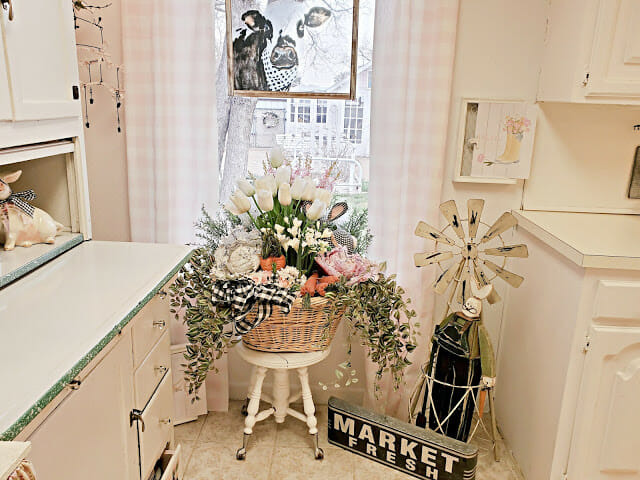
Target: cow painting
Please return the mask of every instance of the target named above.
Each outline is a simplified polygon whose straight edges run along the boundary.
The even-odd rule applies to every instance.
[[[253,9],[242,12],[240,18],[242,23],[233,30],[231,80],[236,91],[259,91],[284,92],[307,91],[311,88],[317,90],[318,82],[328,88],[334,83],[334,78],[351,70],[352,52],[350,13],[346,16],[343,8],[336,17],[331,0],[271,0],[263,10]],[[332,61],[335,51],[343,48],[342,57],[347,59],[341,70],[331,71],[340,67],[340,62]],[[336,35],[335,29],[349,30],[341,36]],[[326,69],[321,65],[323,61],[329,63]],[[321,78],[326,71],[326,78]],[[348,36],[348,42],[343,41]]]

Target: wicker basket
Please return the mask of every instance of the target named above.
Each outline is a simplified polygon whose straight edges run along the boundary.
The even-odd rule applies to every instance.
[[[243,343],[248,347],[254,350],[266,352],[309,352],[325,350],[330,344],[335,334],[342,317],[342,313],[336,313],[333,318],[329,318],[331,306],[329,300],[323,297],[312,297],[310,308],[303,308],[301,297],[295,300],[288,315],[283,315],[278,307],[273,307],[273,311],[269,318],[243,336]],[[248,315],[249,319],[255,318],[257,307],[254,307]]]

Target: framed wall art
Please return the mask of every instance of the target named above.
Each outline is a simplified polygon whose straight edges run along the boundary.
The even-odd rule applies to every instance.
[[[457,156],[457,164],[454,180],[460,182],[491,183],[516,183],[518,179],[527,179],[530,173],[537,114],[537,106],[533,103],[517,101],[486,101],[463,98],[460,124],[459,145]]]
[[[358,19],[358,0],[272,0],[257,2],[259,7],[242,7],[249,2],[237,0],[226,0],[228,80],[231,95],[259,97],[298,97],[344,99],[354,99],[356,86]]]

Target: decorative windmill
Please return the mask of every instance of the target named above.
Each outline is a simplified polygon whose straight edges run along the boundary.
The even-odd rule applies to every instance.
[[[471,295],[471,280],[474,280],[478,288],[491,284],[498,277],[517,289],[525,278],[504,269],[508,257],[528,258],[528,250],[526,245],[506,245],[502,234],[517,225],[517,219],[509,212],[503,213],[494,224],[490,226],[480,220],[485,201],[481,199],[471,199],[467,201],[468,216],[466,220],[461,218],[454,200],[450,200],[440,205],[440,210],[449,223],[444,229],[439,230],[421,221],[416,228],[415,234],[421,237],[431,239],[447,250],[414,254],[415,266],[422,267],[437,263],[442,270],[433,286],[436,293],[444,294],[450,286],[454,285],[448,302],[450,310],[453,297],[461,306]],[[487,300],[491,305],[498,302],[502,299],[493,288]],[[500,266],[487,257],[503,257]],[[480,238],[478,232],[481,225],[487,228]],[[446,233],[451,228],[457,238],[453,238]],[[453,263],[444,268],[442,264],[454,258]],[[462,223],[467,223],[467,234],[465,234]],[[493,273],[487,276],[483,267]],[[494,245],[498,240],[500,245]]]
[[[485,400],[489,394],[494,455],[498,459],[496,439],[497,433],[493,403],[493,387],[495,383],[495,360],[490,338],[482,322],[482,298],[493,304],[501,300],[492,283],[498,277],[517,289],[522,283],[524,278],[505,269],[508,257],[528,258],[527,245],[507,245],[501,235],[518,224],[512,213],[505,212],[491,225],[481,222],[481,216],[485,202],[481,199],[470,199],[467,203],[468,216],[465,220],[460,217],[455,201],[451,200],[440,205],[440,210],[449,224],[441,230],[420,221],[415,232],[418,236],[434,240],[443,249],[432,252],[414,254],[415,266],[422,267],[437,263],[441,270],[433,286],[437,294],[444,294],[451,286],[446,317],[435,328],[429,360],[424,366],[410,402],[410,417],[419,425],[462,441],[469,441],[479,424],[486,430],[482,421]],[[421,413],[415,414],[423,389]],[[502,261],[494,262],[489,257],[502,257]],[[479,420],[472,426],[475,411]],[[462,224],[467,223],[467,234]],[[456,234],[450,236],[449,229]]]

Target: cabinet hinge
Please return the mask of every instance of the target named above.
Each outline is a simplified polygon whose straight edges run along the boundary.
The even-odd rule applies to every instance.
[[[582,86],[585,87],[588,85],[590,76],[590,73],[587,71],[584,76],[582,83]]]
[[[588,351],[591,345],[591,341],[590,336],[586,335],[582,350],[582,351],[585,355]]]

